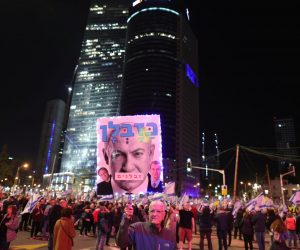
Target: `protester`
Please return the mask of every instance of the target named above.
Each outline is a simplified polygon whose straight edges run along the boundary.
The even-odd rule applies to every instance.
[[[250,212],[249,211],[245,211],[245,212],[242,219],[241,224],[241,232],[242,230],[243,238],[244,242],[245,250],[248,250],[248,245],[250,249],[251,250],[253,250],[253,240],[254,232],[252,220],[252,216]]]
[[[285,242],[286,238],[287,229],[285,223],[280,219],[278,218],[271,224],[270,229],[272,230],[274,239],[271,245],[270,250],[290,250],[289,246],[288,248]]]
[[[106,246],[110,246],[109,241],[111,237],[111,234],[113,222],[112,204],[108,204],[107,207],[108,213],[107,211],[106,217],[108,224],[108,230],[106,240]]]
[[[149,222],[139,222],[130,224],[130,220],[132,219],[133,215],[133,209],[131,205],[126,206],[124,211],[125,215],[122,220],[119,231],[117,237],[117,245],[124,249],[129,245],[133,245],[134,249],[141,250],[141,249],[146,250],[160,249],[161,250],[168,249],[173,250],[177,249],[176,238],[174,234],[168,229],[164,227],[163,223],[165,216],[166,212],[166,208],[164,203],[160,201],[156,200],[151,202],[149,209]]]
[[[300,211],[299,209],[297,213],[299,214],[296,216],[296,233],[298,237],[299,241],[300,239]]]
[[[212,231],[213,219],[214,214],[211,211],[209,207],[210,206],[204,206],[198,214],[199,225],[200,235],[200,250],[204,250],[204,238],[206,237],[208,244],[208,249],[210,250],[214,249],[212,247],[211,235]]]
[[[192,233],[195,227],[194,224],[195,223],[193,214],[190,210],[190,204],[187,202],[185,202],[183,206],[183,209],[179,210],[179,249],[182,250],[183,248],[183,242],[186,236],[188,243],[188,249],[191,250],[192,248]]]
[[[33,210],[31,214],[32,220],[31,230],[30,234],[31,238],[32,239],[36,238],[38,233],[40,232],[42,219],[43,215],[43,212],[41,207],[41,203],[39,202],[38,202]]]
[[[113,211],[112,216],[112,224],[114,232],[114,235],[115,237],[119,229],[120,224],[122,219],[122,215],[121,208],[120,208],[116,206],[111,210]]]
[[[179,221],[179,215],[175,205],[171,205],[169,209],[168,215],[166,221],[166,228],[167,228],[172,231],[173,234],[176,235],[176,230],[177,224]]]
[[[234,222],[233,209],[231,206],[228,206],[227,211],[228,209],[228,222],[229,226],[228,233],[228,246],[232,245],[231,244],[232,238],[232,234]]]
[[[287,217],[285,221],[285,224],[287,228],[288,232],[288,246],[291,247],[292,243],[292,239],[293,241],[295,249],[297,246],[296,229],[296,220],[291,212],[288,212],[287,215]]]
[[[266,213],[262,213],[261,209],[258,206],[254,208],[256,212],[252,218],[252,222],[254,226],[254,228],[256,240],[258,244],[259,250],[265,250],[265,230],[266,230],[265,226],[267,217],[266,218]]]
[[[16,238],[17,234],[17,230],[19,226],[19,220],[17,216],[17,207],[14,205],[8,205],[7,210],[6,208],[7,213],[5,214],[1,220],[0,225],[0,250],[8,250],[11,242]]]
[[[74,238],[76,234],[74,226],[74,220],[71,216],[73,211],[69,208],[63,208],[61,211],[61,218],[56,221],[54,228],[53,244],[54,250],[71,250],[73,245],[73,238]]]
[[[280,216],[278,214],[277,215],[273,209],[269,209],[267,213],[266,228],[268,231],[270,236],[271,242],[272,244],[273,240],[273,232],[272,232],[270,227],[273,222],[277,219],[279,218],[280,220]]]
[[[237,239],[237,235],[239,236],[239,240],[242,240],[242,236],[241,223],[243,216],[244,211],[242,207],[238,209],[236,216],[234,219],[234,239]]]
[[[220,209],[216,215],[215,214],[215,218],[217,226],[217,233],[219,249],[220,250],[224,247],[224,250],[227,250],[228,246],[227,241],[227,233],[229,229],[229,214],[226,210],[226,206],[225,205],[221,205]]]
[[[108,220],[107,215],[109,211],[105,206],[101,206],[99,209],[97,221],[97,235],[96,246],[96,250],[104,250],[104,245],[106,241],[107,235],[109,231],[109,224]]]
[[[20,213],[22,214],[21,217],[21,221],[19,225],[19,230],[21,231],[25,230],[23,231],[28,231],[28,222],[30,215],[29,211],[24,213]],[[23,198],[20,204],[21,210],[21,212],[23,212],[29,200],[29,197],[27,196]]]
[[[67,208],[67,203],[65,199],[61,199],[59,202],[59,204],[56,204],[50,209],[49,214],[49,231],[48,246],[48,250],[52,250],[53,248],[53,237],[54,227],[56,223],[56,221],[60,219],[61,217],[61,212],[63,208]]]
[[[82,236],[84,231],[84,236],[87,237],[90,232],[92,223],[93,216],[89,205],[84,208],[84,211],[81,218],[82,220],[82,225],[80,231],[80,235]]]

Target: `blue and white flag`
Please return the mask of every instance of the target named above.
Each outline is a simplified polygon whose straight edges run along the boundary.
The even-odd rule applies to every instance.
[[[236,215],[239,209],[242,207],[242,203],[238,200],[237,200],[234,205],[232,213],[233,217],[236,217]]]
[[[100,200],[101,201],[113,201],[114,199],[113,195],[105,195],[101,197]]]
[[[36,205],[43,197],[42,195],[38,194],[33,194],[30,198],[26,205],[24,209],[21,213],[22,214],[28,213],[32,213],[32,212]]]
[[[249,201],[246,205],[246,209],[250,210],[248,211],[252,211],[256,208],[254,207],[259,207],[259,209],[268,208],[274,208],[274,204],[272,200],[272,199],[269,198],[263,195],[265,194],[261,193],[257,196],[257,197]]]
[[[189,202],[189,197],[185,192],[184,194],[180,200],[179,203],[179,208],[182,209],[184,203]]]
[[[175,182],[168,182],[165,186],[165,188],[164,193],[168,196],[175,196]]]
[[[249,211],[253,211],[255,208],[255,207],[260,205],[261,203],[261,201],[264,196],[263,192],[262,194],[261,192],[256,198],[252,199],[246,204],[245,208]]]
[[[300,190],[298,190],[290,197],[289,201],[293,203],[295,205],[299,205],[300,203]]]
[[[164,199],[164,194],[162,193],[155,193],[152,197],[151,201],[152,199],[152,201],[156,200],[160,200]]]

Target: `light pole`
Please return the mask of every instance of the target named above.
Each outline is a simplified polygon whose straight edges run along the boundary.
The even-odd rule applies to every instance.
[[[17,168],[16,176],[14,182],[14,186],[13,191],[15,191],[15,189],[18,184],[19,182],[20,184],[20,181],[19,172],[21,168],[27,169],[29,166],[30,165],[26,163],[22,165]]]
[[[34,176],[30,176],[32,175],[28,176],[29,179],[33,179],[32,180],[31,186],[33,187],[34,183]]]
[[[283,174],[280,174],[280,184],[281,188],[282,200],[283,206],[285,206],[285,199],[284,194],[283,181],[283,177],[287,175],[293,174],[295,177],[295,167],[293,166],[291,166],[292,168],[293,169]]]

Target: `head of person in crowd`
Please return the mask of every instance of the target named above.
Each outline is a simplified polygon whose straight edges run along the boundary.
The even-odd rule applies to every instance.
[[[189,202],[185,202],[183,205],[183,210],[189,211],[190,209],[190,203]]]
[[[66,200],[64,199],[60,199],[59,204],[62,208],[67,208],[68,205]]]
[[[112,132],[108,135],[108,140],[103,151],[104,158],[109,168],[112,178],[118,187],[126,191],[130,192],[139,187],[146,180],[149,170],[152,159],[154,154],[155,146],[152,142],[151,138],[144,137],[140,134],[141,132],[134,126],[132,126],[132,136],[123,137],[119,135],[115,136],[112,136]],[[142,178],[137,180],[122,180],[116,179],[116,173],[142,174]],[[127,131],[121,131],[124,129],[121,129],[120,133],[124,133]]]
[[[72,213],[72,209],[70,208],[66,208],[68,207],[64,208],[61,210],[61,217],[71,218]]]
[[[149,222],[153,225],[158,229],[160,230],[163,226],[163,223],[165,218],[166,212],[166,208],[165,204],[161,201],[157,200],[151,202],[149,208]]]
[[[202,213],[204,216],[208,216],[209,215],[211,211],[209,206],[204,206],[202,209]]]
[[[14,205],[9,205],[7,209],[7,214],[9,217],[12,216],[16,216],[17,212],[17,207]]]

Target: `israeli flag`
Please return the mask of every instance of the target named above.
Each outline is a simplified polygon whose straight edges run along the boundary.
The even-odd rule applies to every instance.
[[[298,190],[290,197],[289,201],[293,203],[295,205],[299,205],[300,203],[300,190]]]
[[[32,213],[32,212],[36,205],[43,197],[42,195],[38,194],[33,194],[30,198],[26,205],[24,209],[21,213],[22,214],[28,213]]]

